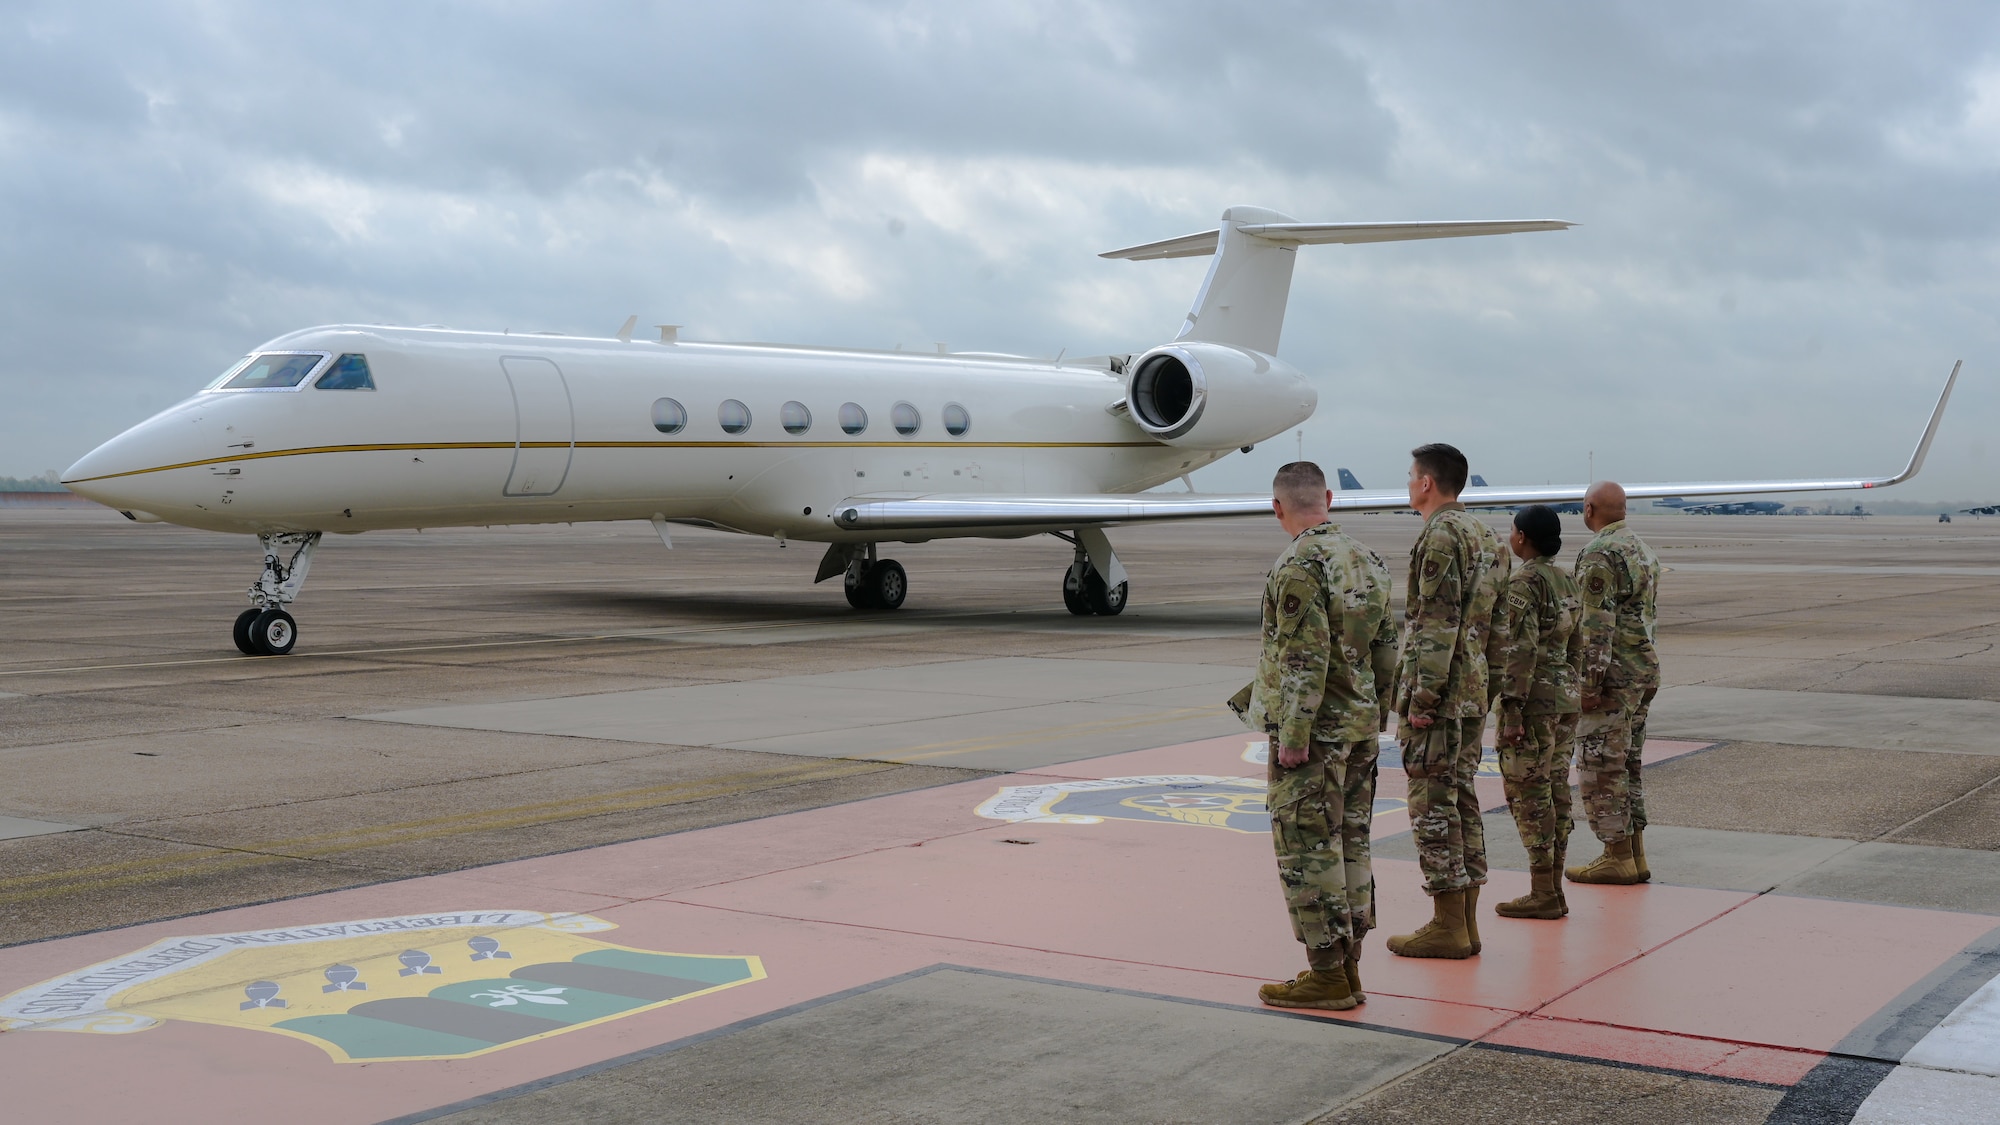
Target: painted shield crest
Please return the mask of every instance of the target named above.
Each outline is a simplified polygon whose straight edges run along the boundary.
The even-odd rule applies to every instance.
[[[0,1029],[116,1034],[143,1031],[174,1019],[263,1031],[310,1041],[339,1062],[464,1058],[631,1015],[765,978],[761,960],[755,956],[665,953],[614,945],[589,936],[616,926],[589,915],[493,910],[403,916],[274,930],[168,938],[132,953],[0,998]]]

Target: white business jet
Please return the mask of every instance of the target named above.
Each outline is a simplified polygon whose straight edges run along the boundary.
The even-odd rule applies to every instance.
[[[904,568],[877,553],[880,543],[1055,534],[1076,547],[1062,584],[1064,603],[1076,615],[1121,613],[1129,584],[1104,529],[1126,523],[1269,514],[1269,496],[1146,492],[1299,425],[1314,413],[1318,396],[1305,374],[1276,357],[1297,247],[1562,230],[1562,221],[1305,224],[1266,209],[1230,208],[1218,229],[1103,254],[1129,260],[1216,256],[1176,338],[1136,354],[1048,360],[980,353],[931,354],[679,341],[675,326],[660,326],[659,340],[633,340],[636,316],[606,339],[349,325],[305,329],[270,340],[191,397],[105,443],[67,469],[63,484],[136,520],[257,535],[265,561],[233,636],[245,654],[288,654],[299,635],[290,613],[323,533],[470,525],[649,519],[670,548],[674,523],[829,544],[814,581],[840,576],[855,608],[895,609],[908,591]],[[1918,472],[1958,372],[1955,366],[1909,465],[1896,477],[1633,485],[1631,496],[1706,496],[1879,487]],[[1471,506],[1575,501],[1588,486],[1468,489]],[[1338,511],[1394,510],[1408,505],[1403,492],[1340,492]]]

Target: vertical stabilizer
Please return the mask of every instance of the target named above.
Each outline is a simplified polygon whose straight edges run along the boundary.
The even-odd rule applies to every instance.
[[[1237,206],[1224,211],[1215,256],[1177,339],[1207,341],[1238,346],[1269,354],[1277,352],[1296,255],[1297,244],[1267,240],[1241,231],[1241,226],[1296,222],[1292,217],[1264,208]]]

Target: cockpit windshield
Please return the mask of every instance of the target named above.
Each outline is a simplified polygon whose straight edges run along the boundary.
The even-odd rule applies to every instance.
[[[215,390],[283,390],[297,387],[326,357],[320,353],[268,353],[254,356],[238,366]]]

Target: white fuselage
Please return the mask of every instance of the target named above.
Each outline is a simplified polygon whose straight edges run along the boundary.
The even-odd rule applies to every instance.
[[[366,355],[373,390],[289,389],[204,391],[105,443],[64,474],[71,489],[142,518],[231,532],[328,531],[658,518],[703,522],[748,533],[835,542],[880,538],[834,526],[835,507],[848,497],[926,494],[1074,494],[1138,492],[1215,461],[1232,449],[1164,443],[1109,407],[1125,396],[1125,381],[1105,364],[1067,364],[1000,357],[617,340],[340,325],[288,334],[257,350]],[[1283,431],[1312,414],[1311,389],[1287,367],[1295,391],[1276,400],[1257,440]],[[676,433],[655,426],[655,403],[678,402],[687,420]],[[726,432],[720,412],[730,399],[748,408],[748,428]],[[840,411],[849,402],[866,411],[866,429],[846,433]],[[899,433],[895,411],[904,402],[917,412],[915,432]],[[784,418],[787,403],[803,405],[811,423],[797,433],[799,417]],[[928,530],[924,535],[997,534],[986,528]]]

